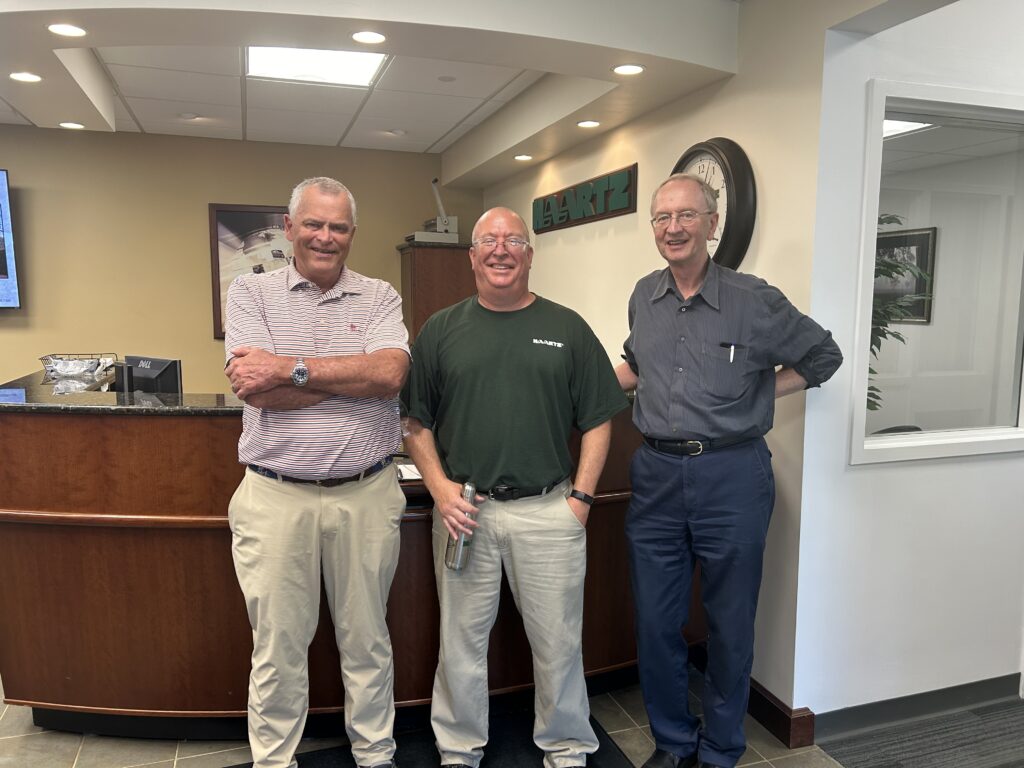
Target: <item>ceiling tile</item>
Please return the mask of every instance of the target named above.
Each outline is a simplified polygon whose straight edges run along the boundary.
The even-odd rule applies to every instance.
[[[129,97],[196,102],[206,104],[241,106],[240,80],[236,77],[180,72],[142,67],[111,65],[109,69],[123,95]]]
[[[128,98],[128,104],[147,133],[241,139],[242,135],[240,109],[235,107],[149,99]],[[179,117],[180,112],[193,112],[202,116],[195,120],[185,120]]]
[[[1024,136],[1017,134],[1012,136],[985,143],[962,147],[951,150],[956,154],[964,156],[983,157],[1007,153],[1015,153],[1024,148]]]
[[[139,132],[140,128],[131,115],[128,110],[120,99],[115,99],[115,130],[118,132]]]
[[[248,108],[253,108],[350,115],[355,114],[366,97],[368,91],[364,88],[287,82],[246,78],[246,104]]]
[[[925,152],[937,152],[960,151],[965,147],[987,143],[1006,135],[985,129],[963,128],[940,126],[935,128],[897,136],[885,140],[884,145],[886,149]]]
[[[438,124],[445,122],[449,127],[456,124],[482,103],[482,99],[443,95],[399,92],[384,90],[377,88],[371,94],[361,113],[364,117],[391,120],[397,123],[406,123],[400,127],[408,128],[419,120],[424,120]]]
[[[352,126],[346,136],[341,146],[381,149],[394,149],[400,151],[424,151],[434,143],[450,129],[451,125],[425,122],[425,120],[407,122],[397,126],[394,121],[365,117],[365,110]],[[402,136],[389,135],[387,131],[396,128],[401,128],[407,132]]]
[[[379,88],[394,91],[486,98],[504,88],[519,74],[521,70],[489,65],[400,56],[395,58],[377,84]],[[450,81],[443,81],[438,78],[455,78]]]
[[[242,64],[241,49],[236,47],[178,46],[126,46],[122,47],[102,47],[97,49],[102,60],[109,65],[124,65],[190,72],[233,76],[237,77],[241,75]]]
[[[331,115],[320,113],[251,108],[247,109],[246,138],[250,140],[335,146],[347,129],[354,115]]]

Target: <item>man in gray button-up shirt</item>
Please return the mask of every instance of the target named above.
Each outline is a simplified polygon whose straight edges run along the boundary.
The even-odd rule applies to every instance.
[[[761,577],[763,550],[775,494],[770,454],[763,438],[772,426],[775,398],[824,383],[842,363],[842,356],[830,333],[797,310],[779,290],[758,278],[723,268],[710,259],[706,245],[718,222],[716,192],[696,176],[671,176],[654,193],[651,210],[655,241],[668,266],[639,280],[629,301],[630,334],[625,343],[625,361],[616,370],[623,389],[635,389],[634,422],[645,438],[630,467],[633,493],[626,523],[636,610],[640,679],[657,749],[643,768],[689,768],[700,766],[732,768],[746,748],[743,727],[753,655],[753,625]],[[687,707],[687,649],[680,632],[687,619],[694,563],[701,563],[703,604],[711,628],[703,698],[704,726]]]

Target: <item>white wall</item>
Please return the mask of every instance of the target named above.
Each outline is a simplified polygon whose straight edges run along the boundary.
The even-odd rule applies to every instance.
[[[851,366],[844,366],[817,398],[809,398],[806,413],[794,704],[823,712],[1020,672],[1024,583],[1024,457],[1021,453],[855,466],[848,465],[852,412],[864,404],[852,400]],[[1016,0],[964,0],[870,39],[830,32],[824,71],[812,310],[840,339],[858,339],[854,325],[860,247],[868,79],[879,77],[1021,94],[1024,53],[1018,44],[1024,9]]]

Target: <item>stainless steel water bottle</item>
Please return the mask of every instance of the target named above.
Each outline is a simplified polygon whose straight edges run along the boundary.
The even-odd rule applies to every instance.
[[[455,571],[462,571],[470,559],[472,537],[461,531],[457,538],[450,534],[447,542],[445,556],[445,564],[448,569]],[[462,499],[472,504],[475,498],[476,492],[475,485],[470,482],[465,482],[462,488]]]

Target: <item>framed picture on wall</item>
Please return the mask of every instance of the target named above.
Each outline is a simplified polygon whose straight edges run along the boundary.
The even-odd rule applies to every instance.
[[[288,208],[281,206],[235,205],[211,203],[209,209],[214,339],[224,339],[226,300],[228,287],[237,276],[252,272],[259,273],[272,271],[287,266],[292,260],[291,244],[285,237],[283,220]]]
[[[888,275],[875,277],[874,296],[876,302],[906,301],[906,316],[894,322],[919,323],[925,324],[931,322],[937,227],[883,232],[877,233],[876,246],[876,275],[879,264],[886,264]]]

